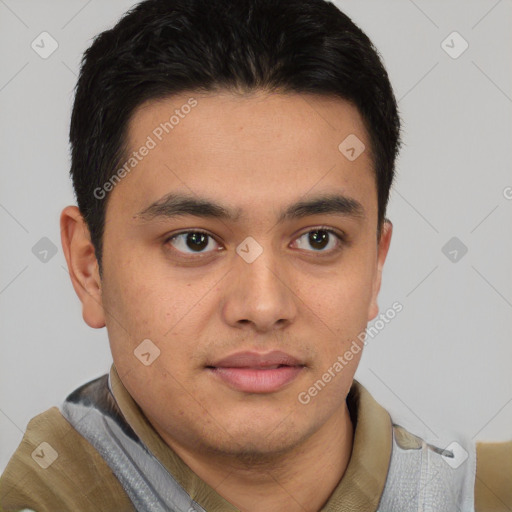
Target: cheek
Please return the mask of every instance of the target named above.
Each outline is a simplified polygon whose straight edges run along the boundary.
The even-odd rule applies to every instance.
[[[168,369],[174,373],[189,365],[202,333],[218,302],[215,292],[210,293],[205,301],[203,297],[211,285],[209,281],[199,284],[190,284],[188,280],[175,276],[164,277],[154,266],[151,275],[146,269],[138,273],[136,269],[124,265],[110,274],[105,284],[105,305],[112,314],[107,324],[109,339],[116,366],[123,364],[126,368],[138,364],[133,352],[143,340],[150,339],[160,350],[159,358],[155,361],[154,366]],[[183,343],[187,340],[195,340],[194,343]]]
[[[304,279],[300,287],[303,300],[327,326],[336,332],[343,329],[345,335],[347,327],[355,329],[365,327],[372,295],[373,274],[369,265],[342,265],[321,279],[308,277]]]
[[[105,275],[102,293],[102,298],[107,317],[107,331],[114,361],[117,367],[129,368],[139,362],[135,359],[134,350],[146,339],[159,340],[159,333],[155,328],[159,324],[154,320],[157,313],[155,306],[155,292],[145,279],[133,266],[120,261],[118,266],[105,268]]]
[[[166,287],[162,279],[159,279],[159,271],[152,265],[145,262],[135,249],[121,245],[115,250],[116,258],[110,258],[109,265],[105,270],[105,284],[104,295],[110,307],[121,316],[134,328],[138,326],[145,330],[148,326],[148,320],[159,314],[159,306],[166,294],[164,291]]]

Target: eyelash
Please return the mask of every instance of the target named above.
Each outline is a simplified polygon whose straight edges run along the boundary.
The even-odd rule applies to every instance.
[[[321,250],[307,250],[306,252],[321,254],[331,255],[338,252],[347,241],[344,233],[341,233],[325,226],[318,226],[300,234],[295,240],[297,240],[310,233],[316,231],[324,231],[335,237],[338,242],[338,246],[333,249],[327,251]],[[198,229],[194,230],[189,230],[176,233],[166,239],[164,245],[169,244],[174,239],[182,235],[192,234],[190,233],[202,234],[214,240],[218,243],[213,235],[205,231]],[[196,257],[200,257],[214,251],[190,253],[185,253],[174,248],[173,250],[181,254],[189,254],[183,258],[196,259]]]

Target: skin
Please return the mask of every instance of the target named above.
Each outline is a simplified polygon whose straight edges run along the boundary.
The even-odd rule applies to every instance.
[[[122,381],[160,436],[204,480],[241,511],[317,511],[323,506],[345,472],[351,452],[353,428],[345,401],[362,354],[362,350],[305,406],[297,398],[325,373],[378,313],[377,298],[393,225],[387,220],[377,241],[377,192],[368,136],[356,107],[337,97],[259,92],[250,94],[183,94],[145,104],[136,110],[129,125],[128,146],[136,151],[159,124],[192,96],[199,104],[110,192],[106,214],[102,280],[86,225],[75,205],[65,208],[61,215],[62,242],[74,288],[82,303],[84,321],[93,328],[107,327],[113,359]],[[265,353],[275,349],[287,352],[306,364],[298,377],[274,393],[253,394],[232,389],[205,369],[206,364],[243,350]],[[170,192],[190,193],[241,210],[237,221],[188,215],[146,221],[137,214]],[[277,223],[279,211],[295,201],[334,191],[357,201],[365,208],[363,216],[318,214]],[[193,251],[182,238],[169,240],[176,233],[196,229],[207,231],[213,237],[201,255]],[[337,147],[349,134],[355,134],[368,148],[354,161],[347,160]],[[308,241],[308,233],[322,227],[345,233],[345,243],[331,235],[325,248],[315,249]],[[235,252],[238,245],[249,235],[264,249],[261,255],[250,265]],[[162,351],[150,366],[143,365],[132,353],[148,337]]]

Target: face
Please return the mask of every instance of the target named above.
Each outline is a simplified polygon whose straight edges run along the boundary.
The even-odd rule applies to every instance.
[[[84,317],[93,327],[107,326],[114,363],[125,386],[164,439],[190,449],[234,455],[245,453],[273,454],[291,449],[334,422],[343,406],[362,352],[361,333],[378,312],[376,303],[382,268],[391,236],[391,224],[385,224],[379,244],[377,238],[377,194],[368,137],[357,109],[339,98],[300,94],[267,94],[262,92],[241,97],[226,93],[203,95],[191,93],[146,103],[134,113],[129,126],[128,148],[138,154],[110,193],[106,212],[102,280],[93,272],[101,293],[95,303],[84,300]],[[354,160],[337,148],[348,135],[354,134],[367,148]],[[308,392],[320,378],[325,385]],[[350,358],[338,359],[348,351],[353,352]]]

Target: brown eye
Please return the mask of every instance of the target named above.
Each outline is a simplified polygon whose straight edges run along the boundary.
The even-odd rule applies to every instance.
[[[205,249],[215,249],[216,243],[212,236],[207,233],[200,231],[187,231],[174,235],[168,239],[166,243],[170,243],[177,251],[189,254],[198,253],[200,254],[211,251],[205,251]]]
[[[329,252],[338,248],[343,239],[342,237],[332,230],[328,229],[315,229],[307,232],[300,236],[297,240],[297,244],[298,248],[308,250],[312,252]]]

